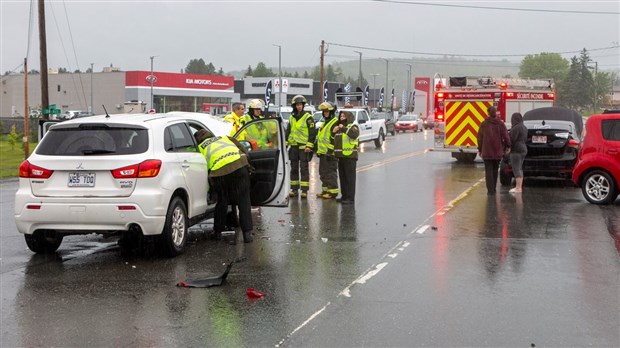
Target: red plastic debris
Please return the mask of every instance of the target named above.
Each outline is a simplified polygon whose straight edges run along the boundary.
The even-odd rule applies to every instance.
[[[261,298],[266,296],[266,294],[252,288],[248,288],[247,290],[246,288],[246,293],[249,298]]]
[[[179,287],[188,287],[188,286],[187,282],[183,281],[180,281],[178,284]]]
[[[279,221],[278,219],[278,222],[283,223],[286,221],[284,219],[280,219]]]

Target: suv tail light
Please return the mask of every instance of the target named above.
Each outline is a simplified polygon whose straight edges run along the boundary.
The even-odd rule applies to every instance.
[[[53,171],[40,167],[30,164],[27,160],[22,162],[19,168],[19,177],[24,178],[42,179],[46,179],[50,177],[53,173]]]
[[[111,171],[113,177],[117,179],[134,178],[143,178],[156,177],[160,170],[162,164],[162,160],[147,160],[140,163],[116,169]]]
[[[567,146],[572,148],[579,149],[580,143],[578,140],[574,139],[570,139],[568,142]]]

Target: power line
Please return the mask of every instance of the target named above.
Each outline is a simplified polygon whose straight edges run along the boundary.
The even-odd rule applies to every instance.
[[[411,54],[434,56],[450,56],[473,57],[523,57],[528,55],[532,55],[532,53],[520,54],[469,54],[447,53],[420,52],[416,51],[409,51],[389,49],[377,48],[362,46],[351,45],[335,43],[328,43],[328,44],[342,47],[359,49],[363,49],[371,51],[377,51],[394,53]],[[619,48],[620,45],[611,46],[602,48],[589,49],[588,52],[600,51],[603,50]],[[581,53],[583,50],[579,50],[575,51],[555,52],[547,52],[545,53],[560,54],[568,54]]]
[[[407,1],[385,0],[369,0],[376,2],[391,3],[411,5],[435,6],[442,7],[470,8],[473,9],[496,10],[507,11],[539,12],[550,13],[559,13],[582,14],[611,15],[616,15],[620,14],[620,12],[610,12],[588,11],[580,11],[558,10],[539,9],[523,8],[514,8],[492,7],[482,6],[460,5],[439,4],[435,3],[427,3]]]

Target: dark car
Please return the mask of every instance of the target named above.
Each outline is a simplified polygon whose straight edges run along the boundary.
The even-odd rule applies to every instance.
[[[613,110],[602,114],[590,116],[587,121],[582,144],[579,152],[577,162],[573,170],[572,179],[575,184],[581,188],[584,198],[592,204],[609,204],[614,202],[620,193],[620,110]]]
[[[576,111],[560,107],[546,107],[528,111],[523,116],[524,124],[528,130],[526,145],[528,151],[523,164],[523,177],[552,177],[570,179],[572,175],[572,171],[577,159],[583,128],[583,117]],[[505,186],[511,185],[513,174],[509,156],[505,155],[500,164],[500,183]]]
[[[434,127],[434,115],[432,114],[430,114],[425,117],[421,118],[423,119],[423,128],[426,129],[433,129]]]
[[[386,133],[388,133],[392,135],[396,135],[395,126],[395,122],[392,113],[388,112],[378,112],[370,114],[371,119],[383,119],[385,122]]]

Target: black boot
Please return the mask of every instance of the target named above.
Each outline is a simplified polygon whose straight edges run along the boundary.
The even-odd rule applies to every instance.
[[[244,243],[249,243],[253,242],[252,231],[244,231],[243,233]]]

